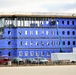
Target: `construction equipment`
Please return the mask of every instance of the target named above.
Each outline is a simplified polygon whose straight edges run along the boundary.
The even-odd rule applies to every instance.
[[[56,28],[59,41],[60,48],[60,52],[64,52],[62,50],[62,43],[61,38],[59,34],[58,25],[58,21],[57,21],[53,19],[51,19],[49,23],[51,25],[56,25]]]

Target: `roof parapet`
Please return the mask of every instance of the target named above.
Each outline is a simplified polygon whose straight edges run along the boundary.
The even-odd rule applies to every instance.
[[[31,17],[29,16],[34,17],[58,17],[71,18],[76,18],[76,13],[71,14],[73,13],[60,13],[48,12],[45,13],[41,12],[0,12],[0,17],[13,17],[11,16],[21,17],[26,16]]]

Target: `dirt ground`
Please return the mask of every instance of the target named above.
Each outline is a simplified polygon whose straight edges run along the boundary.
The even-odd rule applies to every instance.
[[[52,65],[54,66],[25,66],[11,67],[0,67],[0,75],[76,75],[76,65],[67,65],[59,66],[61,65],[58,66],[54,65],[56,66]]]

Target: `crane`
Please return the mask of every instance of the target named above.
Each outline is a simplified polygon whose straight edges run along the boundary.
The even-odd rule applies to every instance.
[[[52,25],[56,25],[56,28],[59,41],[60,48],[60,52],[64,52],[62,50],[62,43],[61,38],[59,34],[58,25],[58,21],[57,21],[53,19],[52,18],[50,22],[49,20],[49,24]]]

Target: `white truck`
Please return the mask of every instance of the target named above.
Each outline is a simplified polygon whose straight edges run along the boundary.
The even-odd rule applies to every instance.
[[[73,53],[76,53],[76,47],[73,48]]]
[[[51,60],[52,62],[63,61],[76,62],[76,53],[52,53],[51,56]]]

